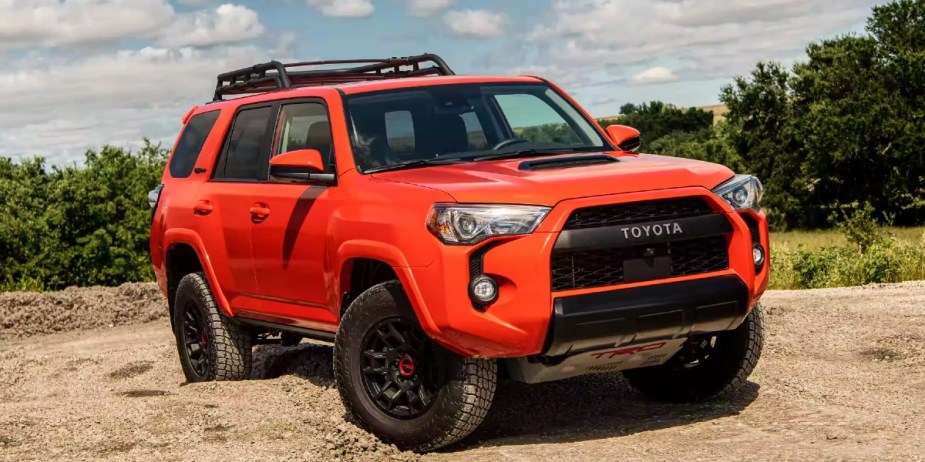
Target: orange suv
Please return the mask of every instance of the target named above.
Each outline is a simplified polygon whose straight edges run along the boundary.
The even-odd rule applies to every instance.
[[[601,127],[557,85],[537,76],[457,76],[441,58],[431,54],[401,58],[281,64],[275,61],[219,75],[213,101],[189,110],[160,186],[148,195],[154,211],[150,247],[158,284],[166,295],[183,371],[189,381],[246,379],[251,374],[253,345],[272,341],[292,346],[303,338],[333,342],[335,379],[346,408],[356,421],[387,442],[418,451],[432,450],[466,438],[480,423],[490,408],[499,376],[532,384],[591,373],[621,371],[632,385],[653,398],[674,401],[701,400],[734,393],[753,370],[762,348],[762,323],[758,302],[769,281],[767,222],[759,206],[763,187],[757,179],[707,162],[637,153],[640,132],[626,126]]]

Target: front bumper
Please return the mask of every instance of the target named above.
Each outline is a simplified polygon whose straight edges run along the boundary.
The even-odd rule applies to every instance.
[[[475,247],[445,246],[435,261],[426,267],[402,268],[399,273],[427,333],[450,350],[469,357],[507,358],[545,354],[564,354],[604,344],[623,344],[666,335],[681,335],[735,327],[754,305],[766,288],[769,272],[767,262],[756,271],[751,256],[752,239],[748,224],[724,202],[704,188],[679,188],[675,189],[576,199],[559,203],[534,233],[526,236],[495,238]],[[731,228],[727,234],[728,268],[712,272],[644,281],[630,281],[608,286],[557,291],[551,290],[551,258],[565,222],[575,209],[602,205],[685,197],[702,196],[715,211],[727,217]],[[473,269],[469,264],[480,261],[481,271],[499,282],[499,299],[483,311],[475,308],[468,296],[468,286]],[[658,305],[653,312],[660,315],[649,318],[646,313],[633,311],[646,304],[626,300],[637,299],[639,294],[648,295]],[[673,284],[711,280],[698,285],[701,295],[696,303],[684,301],[689,286]],[[748,212],[759,224],[759,240],[768,250],[767,227],[763,214]],[[624,312],[615,317],[604,315],[603,322],[595,326],[595,316],[579,306],[591,306],[591,312],[616,310]],[[734,302],[735,307],[708,308],[711,293],[721,304]],[[561,308],[561,317],[555,310]]]
[[[608,347],[684,337],[691,335],[735,329],[748,313],[749,290],[739,277],[726,276],[684,281],[565,297],[556,299],[548,342],[543,354],[547,356],[563,356]]]

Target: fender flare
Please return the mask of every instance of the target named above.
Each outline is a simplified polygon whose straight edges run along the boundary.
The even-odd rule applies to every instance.
[[[193,249],[197,256],[211,290],[220,309],[226,316],[233,317],[234,314],[217,280],[211,262],[200,237],[196,232],[190,229],[182,228],[171,228],[166,231],[163,240],[164,257],[165,267],[167,266],[167,252],[172,248],[178,244],[183,244],[188,245]]]
[[[337,279],[333,287],[341,287],[341,279],[346,261],[357,258],[363,258],[381,261],[389,265],[395,272],[402,286],[423,329],[434,337],[440,334],[440,330],[435,324],[418,289],[416,281],[405,256],[397,247],[378,241],[362,239],[344,241],[336,250],[336,257],[337,267],[334,274]]]

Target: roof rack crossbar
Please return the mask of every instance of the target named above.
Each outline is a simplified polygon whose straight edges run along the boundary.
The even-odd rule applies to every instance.
[[[297,87],[397,78],[428,76],[456,75],[442,58],[434,54],[421,55],[396,58],[311,61],[283,64],[276,60],[228,72],[218,75],[213,101],[220,101],[226,95],[235,95],[264,92]],[[356,66],[330,69],[288,70],[292,68],[315,66],[342,65],[349,64]],[[421,67],[421,63],[434,63],[429,67]]]

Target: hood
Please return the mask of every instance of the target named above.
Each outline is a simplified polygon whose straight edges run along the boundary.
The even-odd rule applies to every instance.
[[[450,194],[459,203],[509,203],[553,206],[562,200],[603,195],[696,186],[711,189],[731,177],[734,173],[725,166],[696,160],[644,154],[637,155],[605,153],[565,155],[465,163],[377,173],[373,177],[439,190]],[[521,170],[519,165],[532,160],[596,155],[612,155],[618,162],[542,170]]]

